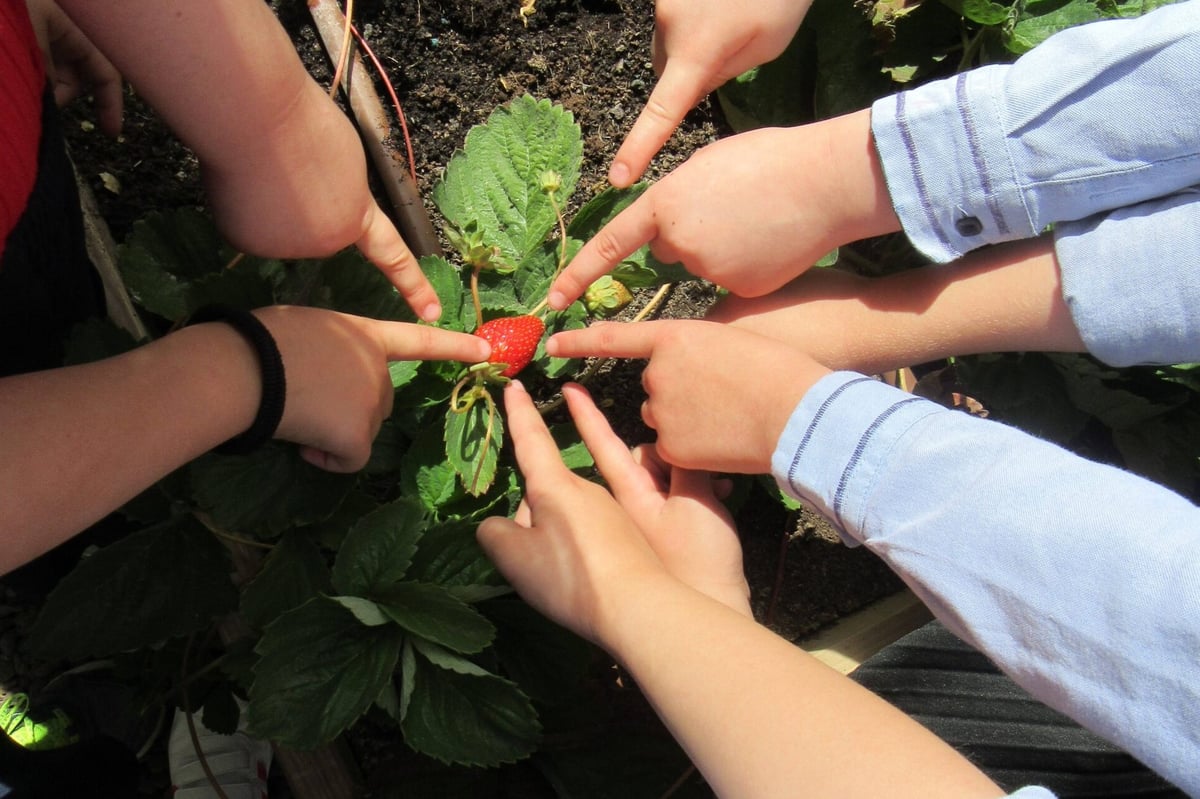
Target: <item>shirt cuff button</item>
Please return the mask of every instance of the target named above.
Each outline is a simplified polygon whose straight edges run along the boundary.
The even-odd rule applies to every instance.
[[[971,237],[979,235],[983,229],[983,223],[976,217],[972,216],[968,216],[957,219],[954,224],[957,232],[962,236],[967,237]]]

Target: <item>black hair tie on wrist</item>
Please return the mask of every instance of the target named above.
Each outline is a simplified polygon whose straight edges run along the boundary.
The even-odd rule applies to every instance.
[[[262,381],[261,402],[254,421],[248,429],[215,448],[214,452],[229,455],[236,455],[249,453],[272,439],[282,417],[286,398],[286,383],[283,362],[274,338],[263,323],[249,311],[218,305],[209,305],[199,309],[191,315],[187,325],[209,322],[224,322],[232,326],[250,342],[258,358]]]

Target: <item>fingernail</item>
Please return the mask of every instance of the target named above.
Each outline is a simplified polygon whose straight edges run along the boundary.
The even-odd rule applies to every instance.
[[[616,187],[624,187],[629,180],[630,170],[624,163],[618,162],[611,167],[609,174],[609,182]]]
[[[431,322],[435,321],[440,317],[442,310],[440,304],[436,302],[427,305],[424,309],[421,315],[424,321]]]
[[[515,380],[511,380],[508,388],[512,391],[518,391],[525,394],[525,388],[519,380]]]
[[[548,296],[548,304],[556,310],[560,311],[566,308],[567,302],[564,294],[560,291],[551,291]]]
[[[557,334],[555,334],[546,340],[545,348],[546,354],[552,357],[557,357],[559,349],[556,339]]]

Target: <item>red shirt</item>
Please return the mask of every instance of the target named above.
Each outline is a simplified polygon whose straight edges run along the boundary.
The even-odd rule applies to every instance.
[[[34,184],[37,171],[43,95],[46,77],[42,55],[27,10],[25,0],[0,0],[0,256],[9,235],[23,212]]]

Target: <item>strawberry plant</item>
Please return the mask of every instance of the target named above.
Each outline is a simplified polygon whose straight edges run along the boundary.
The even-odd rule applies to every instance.
[[[432,194],[456,254],[420,259],[443,304],[442,327],[483,335],[493,343],[492,363],[398,362],[390,367],[397,398],[365,469],[355,476],[322,472],[303,461],[292,446],[276,442],[244,457],[207,454],[161,481],[121,511],[139,529],[82,561],[49,596],[30,641],[40,655],[69,662],[110,657],[143,678],[147,706],[166,701],[200,707],[210,728],[229,731],[238,717],[232,694],[247,696],[251,732],[289,747],[307,749],[327,743],[364,717],[397,726],[411,749],[445,763],[490,766],[527,759],[538,747],[544,725],[537,712],[576,688],[591,649],[515,600],[475,542],[474,527],[486,515],[513,511],[521,495],[517,472],[503,445],[503,424],[490,388],[518,374],[548,400],[558,379],[573,375],[578,364],[544,354],[543,333],[585,325],[589,314],[584,303],[549,313],[544,299],[553,276],[600,226],[645,189],[609,190],[589,199],[569,222],[564,214],[578,181],[582,151],[580,128],[563,108],[525,96],[500,109],[469,134]],[[272,303],[310,305],[385,319],[415,321],[411,311],[382,275],[352,250],[321,260],[284,262],[237,255],[222,243],[208,218],[196,210],[152,214],[137,224],[119,252],[124,281],[151,328],[163,332],[208,302],[250,309]],[[97,326],[78,335],[72,358],[85,361],[135,344],[115,328]],[[681,272],[656,262],[645,249],[623,264],[617,276],[636,288],[676,279]],[[214,623],[236,610],[249,633],[228,647],[216,644]],[[555,429],[571,467],[589,468],[590,455],[569,429]],[[239,587],[229,581],[231,551],[261,563]]]

